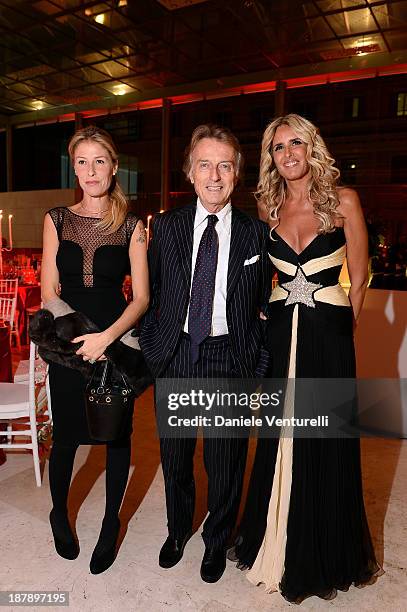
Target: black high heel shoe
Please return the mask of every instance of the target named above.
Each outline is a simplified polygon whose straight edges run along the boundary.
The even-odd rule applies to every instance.
[[[103,519],[101,530],[98,541],[92,555],[90,562],[90,572],[93,574],[99,574],[107,570],[113,563],[116,557],[116,547],[121,524],[118,518],[116,522],[113,526],[110,521],[107,524]]]
[[[62,557],[68,560],[73,560],[78,557],[80,550],[79,545],[72,531],[67,517],[62,517],[58,518],[54,509],[52,509],[49,516],[50,523],[53,535],[56,552]]]

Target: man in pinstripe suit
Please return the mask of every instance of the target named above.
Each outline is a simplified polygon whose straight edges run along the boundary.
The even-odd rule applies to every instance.
[[[268,229],[266,224],[248,216],[231,205],[230,198],[242,169],[242,155],[238,141],[228,129],[212,125],[202,125],[195,129],[185,159],[184,169],[198,196],[192,204],[163,213],[155,218],[149,253],[152,300],[141,329],[140,344],[146,359],[155,377],[180,378],[248,378],[264,375],[267,363],[267,355],[263,348],[259,310],[268,300],[271,287],[271,267],[266,248]],[[236,519],[240,499],[247,452],[247,439],[208,439],[204,439],[204,459],[208,477],[208,516],[204,524],[202,536],[205,544],[205,552],[201,567],[201,578],[207,582],[217,582],[225,569],[226,545]],[[172,567],[181,559],[185,545],[191,534],[195,497],[195,485],[193,475],[193,459],[196,439],[161,439],[161,457],[165,483],[169,535],[160,552],[159,562],[162,567]],[[210,305],[210,318],[207,338],[196,340],[193,330],[205,328],[204,322],[196,321],[196,291],[209,291],[212,282],[213,289]],[[204,269],[204,282],[197,277],[205,266],[205,253],[201,244],[208,233],[212,232],[209,244],[216,248],[213,270]]]

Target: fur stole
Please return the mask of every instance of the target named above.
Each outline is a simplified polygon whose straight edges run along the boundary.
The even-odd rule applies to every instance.
[[[49,310],[40,309],[30,321],[29,331],[31,340],[39,346],[39,354],[47,363],[52,362],[71,368],[79,370],[85,378],[90,379],[94,366],[88,362],[83,360],[81,356],[76,354],[82,343],[72,343],[71,340],[77,336],[100,331],[96,325],[84,314],[80,312],[74,312],[55,318]],[[137,397],[154,381],[146,364],[141,351],[131,347],[120,340],[116,340],[106,348],[105,355],[125,378]]]

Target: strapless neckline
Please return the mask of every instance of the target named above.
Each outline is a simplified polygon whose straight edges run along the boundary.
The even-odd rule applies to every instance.
[[[270,233],[274,232],[274,233],[297,257],[299,257],[310,247],[311,247],[318,238],[325,235],[326,234],[316,234],[306,246],[299,252],[298,252],[281,236],[279,232],[276,232],[277,228],[273,228],[270,232]],[[336,232],[340,229],[343,233],[343,227],[336,227],[334,231],[335,232]]]

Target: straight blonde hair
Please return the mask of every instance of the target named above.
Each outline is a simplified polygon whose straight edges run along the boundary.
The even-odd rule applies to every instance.
[[[113,233],[124,223],[128,209],[128,204],[127,199],[116,177],[117,176],[113,176],[109,191],[109,195],[110,205],[108,210],[101,220],[97,225],[108,234]],[[68,147],[68,151],[72,164],[74,164],[75,156],[75,150],[79,144],[86,141],[95,142],[101,145],[108,153],[113,165],[117,167],[119,155],[115,145],[110,135],[104,130],[95,126],[87,126],[76,131],[70,140]]]
[[[337,191],[337,184],[341,173],[335,166],[335,160],[330,154],[327,147],[318,130],[310,121],[296,114],[289,114],[275,119],[267,127],[263,135],[261,153],[259,179],[255,196],[258,201],[264,204],[272,221],[278,221],[280,210],[285,201],[287,194],[287,186],[284,178],[280,175],[273,159],[273,140],[278,127],[285,125],[289,126],[306,145],[306,157],[310,170],[310,179],[308,189],[308,196],[314,207],[314,213],[320,221],[319,233],[329,233],[335,229],[335,220],[340,216],[337,210],[339,202]]]

